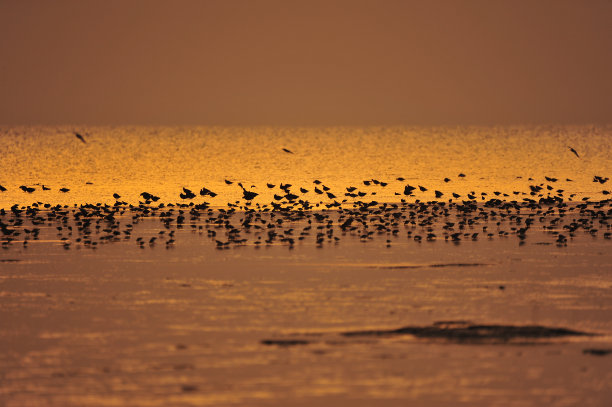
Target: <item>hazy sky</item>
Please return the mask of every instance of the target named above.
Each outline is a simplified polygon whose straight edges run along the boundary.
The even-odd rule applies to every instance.
[[[0,124],[220,124],[224,125],[437,124],[602,123],[612,123],[612,0],[447,1],[267,0],[176,1],[0,0]]]

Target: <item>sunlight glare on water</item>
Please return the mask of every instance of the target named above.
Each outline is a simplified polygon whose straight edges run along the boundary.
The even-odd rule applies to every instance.
[[[310,191],[304,198],[314,201],[321,199],[312,192],[312,180],[319,179],[341,198],[347,186],[365,187],[361,181],[374,178],[389,183],[389,187],[376,189],[379,201],[398,201],[404,185],[408,183],[425,185],[429,190],[417,198],[432,199],[434,189],[463,194],[468,192],[528,190],[528,185],[544,181],[544,175],[559,178],[558,188],[596,198],[603,187],[592,182],[594,176],[612,173],[612,128],[608,126],[546,127],[437,127],[433,128],[381,127],[288,128],[244,127],[8,127],[0,128],[0,184],[8,189],[0,195],[0,206],[7,207],[15,203],[28,204],[35,201],[68,204],[78,203],[113,202],[112,193],[119,193],[124,201],[137,203],[141,192],[146,191],[158,195],[166,202],[178,202],[182,186],[197,191],[204,186],[220,195],[207,201],[220,207],[239,198],[241,190],[236,181],[261,195],[254,202],[268,203],[273,195],[265,184],[292,183],[296,187],[302,186]],[[19,189],[20,185],[35,187],[36,191],[30,195]],[[72,131],[85,134],[86,143],[79,141]],[[569,149],[570,145],[580,153],[578,158]],[[68,193],[57,192],[62,187],[71,189]],[[41,191],[41,184],[50,187],[50,191]],[[446,176],[452,180],[447,184],[443,180]],[[236,182],[227,186],[225,179]],[[283,148],[289,149],[294,154],[283,152]],[[396,181],[398,177],[406,178],[404,182]],[[459,179],[460,172],[467,176]]]

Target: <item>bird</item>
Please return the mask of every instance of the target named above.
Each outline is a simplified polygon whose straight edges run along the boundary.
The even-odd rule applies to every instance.
[[[81,142],[86,143],[85,139],[84,139],[83,135],[82,135],[79,133],[78,132],[74,132],[75,135]]]
[[[35,191],[35,188],[31,187],[26,187],[28,186],[21,185],[19,188],[23,190],[24,192],[31,193]]]
[[[212,197],[216,196],[217,194],[213,192],[205,187],[202,187],[202,188],[199,193],[202,196],[210,195]]]
[[[179,195],[181,199],[192,199],[196,197],[196,195],[190,190],[184,187],[183,188],[183,193],[180,193]]]
[[[115,199],[120,199],[121,197],[118,193],[114,193],[113,196]]]
[[[243,198],[248,201],[250,201],[260,194],[251,191],[247,191],[242,184],[243,183],[238,183],[238,185],[242,188],[243,192]]]
[[[7,190],[4,186],[0,185],[0,192],[3,192]]]
[[[232,181],[225,179],[225,183],[228,185],[234,184],[233,183],[233,181]]]
[[[48,187],[43,184],[42,186],[42,190],[46,190],[44,191],[49,190],[52,189]]]
[[[294,154],[292,151],[286,148],[282,148],[283,151],[290,154]]]
[[[410,185],[406,185],[404,189],[404,195],[411,195],[412,193],[416,188]]]
[[[570,146],[568,146],[569,150],[576,155],[576,157],[580,158],[580,157],[576,150]]]
[[[606,183],[609,179],[608,177],[603,177],[595,175],[593,179],[593,182],[600,182],[598,183],[602,184]]]
[[[69,192],[70,190],[70,189],[64,187],[62,188],[61,188],[58,190],[64,193]]]

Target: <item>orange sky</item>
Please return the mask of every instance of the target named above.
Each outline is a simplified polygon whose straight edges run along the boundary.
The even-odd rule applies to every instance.
[[[360,1],[356,0],[290,1],[156,1],[24,1],[0,0],[0,124],[149,124],[294,125],[612,123],[612,0],[469,1]]]

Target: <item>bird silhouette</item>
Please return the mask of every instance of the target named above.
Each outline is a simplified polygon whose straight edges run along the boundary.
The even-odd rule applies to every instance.
[[[4,186],[0,185],[0,192],[3,192],[7,190]]]
[[[609,179],[608,177],[604,177],[595,175],[593,179],[593,182],[600,182],[598,183],[602,184],[606,183]]]
[[[243,183],[238,183],[238,185],[242,188],[243,192],[243,198],[248,201],[250,201],[260,194],[251,191],[247,191],[242,184]]]
[[[576,150],[570,146],[568,146],[569,150],[576,155],[576,157],[580,158],[580,157]]]
[[[86,141],[83,136],[79,133],[78,132],[74,132],[75,135],[81,142],[86,143]]]
[[[217,194],[213,192],[205,187],[202,187],[202,188],[199,193],[202,196],[210,195],[211,197],[215,197]]]
[[[404,189],[404,195],[411,195],[412,193],[416,188],[410,185],[406,185]]]
[[[180,193],[179,195],[181,199],[192,199],[196,197],[196,195],[190,190],[184,187],[183,188],[183,193]]]
[[[286,148],[282,148],[283,151],[290,154],[294,154],[292,151]]]

